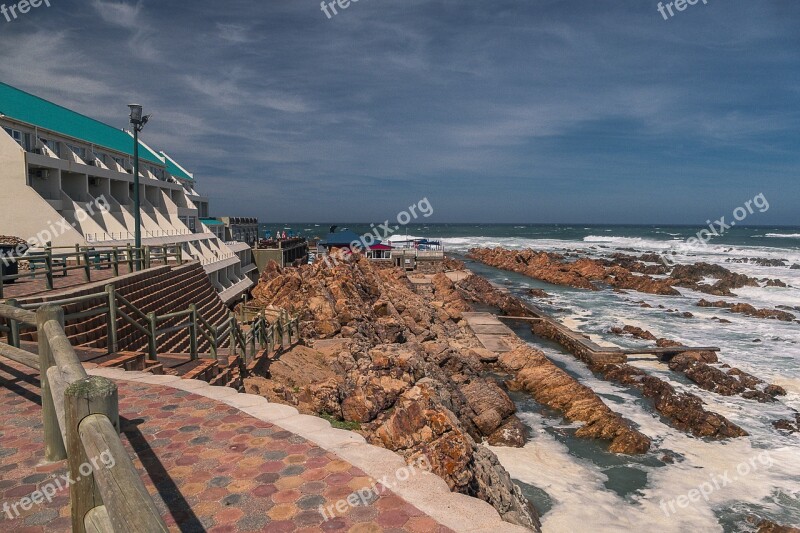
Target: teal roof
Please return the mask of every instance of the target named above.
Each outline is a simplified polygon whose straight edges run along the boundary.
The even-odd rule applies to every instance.
[[[165,162],[167,171],[172,175],[178,178],[189,180],[194,180],[193,176],[190,175],[165,153],[162,150],[160,153],[163,158]]]
[[[214,218],[201,218],[199,219],[204,225],[209,226],[223,225],[225,224],[221,221]]]
[[[132,156],[133,144],[131,135],[123,130],[111,126],[0,82],[0,114],[48,130],[92,144]],[[140,142],[140,159],[164,166],[164,160]]]

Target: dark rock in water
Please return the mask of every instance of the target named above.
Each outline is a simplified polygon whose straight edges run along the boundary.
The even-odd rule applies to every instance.
[[[787,284],[779,279],[764,279],[765,285],[767,287],[779,287],[786,288]]]
[[[750,516],[746,520],[752,524],[757,525],[758,528],[757,533],[800,533],[800,529],[793,527],[780,525],[770,520],[763,520],[758,517]]]
[[[794,263],[790,268],[790,269],[795,270],[800,270],[800,264]]]
[[[763,341],[760,339],[755,339],[751,342],[756,343],[760,343]]]
[[[758,309],[749,304],[743,303],[730,303],[723,300],[712,302],[702,299],[696,304],[698,307],[711,308],[722,308],[730,310],[730,312],[752,316],[757,318],[776,319],[781,321],[790,322],[797,318],[793,314],[776,309]]]
[[[721,266],[703,262],[692,265],[676,265],[670,275],[675,281],[675,285],[718,296],[733,296],[731,290],[747,286],[758,286],[758,280],[742,274],[736,274]],[[704,284],[702,280],[709,277],[718,279],[713,285]]]
[[[782,431],[786,431],[790,433],[795,433],[800,431],[800,413],[795,413],[795,420],[783,419],[778,420],[773,422],[772,425],[777,429]]]
[[[690,312],[685,312],[681,315],[685,318],[694,318],[694,315]]]
[[[763,391],[773,397],[780,396],[784,396],[788,393],[783,387],[776,385],[772,384],[767,386]]]
[[[754,257],[755,258],[744,258],[738,259],[732,258],[726,259],[726,262],[731,263],[744,263],[755,264],[759,266],[772,267],[785,267],[788,260],[784,259],[774,259]]]
[[[627,325],[622,328],[616,327],[610,328],[609,332],[613,334],[621,336],[627,334],[640,339],[646,340],[650,340],[655,341],[656,337],[650,332],[641,328],[629,325]]]
[[[527,296],[528,295],[533,296],[539,298],[548,298],[552,297],[548,293],[541,289],[535,288],[531,288],[526,291]]]
[[[727,319],[721,318],[715,316],[710,319],[712,320],[717,321],[722,324],[728,324],[732,323],[731,321]]]

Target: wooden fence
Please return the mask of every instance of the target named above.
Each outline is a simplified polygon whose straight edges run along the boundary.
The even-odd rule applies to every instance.
[[[130,246],[122,247],[98,248],[76,246],[68,252],[57,252],[66,248],[53,248],[48,242],[43,252],[30,252],[21,257],[0,257],[0,298],[3,298],[3,284],[12,281],[44,275],[47,290],[54,290],[54,278],[58,275],[66,276],[69,271],[83,270],[84,280],[90,283],[93,269],[112,268],[115,278],[120,272],[120,265],[127,265],[129,272],[146,269],[157,263],[168,264],[171,258],[180,265],[184,262],[181,244],[167,244],[160,246],[147,246],[136,248]],[[9,261],[19,262],[24,261],[28,263],[30,270],[24,273],[6,274]]]
[[[64,308],[48,304],[32,311],[0,304],[0,317],[18,326],[36,327],[38,337],[38,356],[10,345],[0,343],[0,355],[39,371],[46,461],[67,460],[71,480],[77,480],[70,488],[72,530],[76,532],[166,532],[167,528],[136,470],[119,437],[118,393],[116,383],[106,378],[87,375],[64,331]],[[110,454],[112,466],[98,465],[97,458]]]

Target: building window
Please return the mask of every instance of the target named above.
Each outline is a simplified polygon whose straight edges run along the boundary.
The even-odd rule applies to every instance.
[[[81,159],[85,161],[86,159],[86,149],[84,148],[67,144],[68,148],[77,156],[81,158]]]
[[[40,141],[52,151],[57,157],[61,157],[60,152],[60,143],[56,141],[40,138]]]
[[[22,132],[5,127],[3,128],[10,137],[24,148],[25,148],[24,139]]]

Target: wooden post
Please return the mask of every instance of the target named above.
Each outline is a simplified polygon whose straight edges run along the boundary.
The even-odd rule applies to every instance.
[[[177,251],[176,249],[177,257],[177,261],[180,266],[183,262],[182,255],[182,247],[181,243],[176,245]]]
[[[132,248],[130,244],[127,244],[127,256],[129,268],[129,273],[135,272],[134,271],[134,266],[133,253]]]
[[[8,320],[10,330],[8,336],[8,345],[18,348],[20,347],[20,329],[19,322],[12,319]],[[19,307],[18,303],[16,299],[8,299],[5,303],[10,306],[15,307]]]
[[[60,461],[67,458],[65,445],[62,436],[46,370],[55,365],[47,336],[44,330],[44,325],[51,320],[56,320],[63,328],[64,324],[64,315],[63,308],[50,305],[43,305],[36,312],[38,346],[40,370],[40,382],[45,451],[45,459],[50,462]]]
[[[112,259],[112,266],[115,278],[119,276],[119,254],[118,247],[115,246],[112,251],[111,255]]]
[[[85,273],[85,281],[87,282],[91,281],[91,271],[89,255],[88,249],[86,249],[82,255],[85,265],[84,271]]]
[[[257,333],[255,329],[251,329],[250,334],[251,334],[250,343],[250,356],[252,360],[255,360],[256,356],[256,337]]]
[[[266,347],[266,323],[263,312],[259,316],[258,320],[259,332],[259,342],[262,352]]]
[[[70,498],[72,525],[73,532],[83,533],[85,529],[84,518],[90,510],[103,505],[101,494],[94,478],[94,467],[92,461],[99,462],[97,457],[87,457],[79,432],[81,422],[87,417],[94,414],[104,415],[108,418],[115,430],[119,433],[118,393],[116,384],[109,379],[97,376],[92,376],[73,383],[66,388],[64,405],[67,434],[68,464],[70,476],[75,482],[70,488]]]
[[[5,271],[5,264],[9,257],[5,256],[0,259],[0,299],[4,298],[3,297],[3,290]]]
[[[149,269],[151,265],[151,250],[150,246],[145,246],[144,248],[143,259],[143,264],[142,269]]]
[[[147,315],[148,317],[149,328],[150,332],[148,345],[149,349],[149,359],[153,361],[157,361],[157,322],[156,315],[153,311]]]
[[[191,321],[189,330],[190,338],[190,350],[191,360],[196,360],[198,357],[198,340],[197,309],[195,304],[190,304],[189,309],[191,312],[190,319]]]
[[[231,351],[231,355],[236,356],[238,353],[236,344],[237,340],[235,331],[237,326],[236,321],[235,315],[232,311],[228,314],[232,318],[229,331],[229,342]]]
[[[48,290],[52,290],[54,286],[53,283],[53,271],[52,248],[52,243],[47,241],[45,248],[45,265],[46,285]]]
[[[219,329],[213,325],[209,327],[212,329],[209,333],[212,338],[211,343],[211,351],[213,358],[217,361],[219,361],[218,350],[219,345],[218,341],[219,335]]]
[[[106,285],[106,290],[109,310],[107,320],[107,347],[110,353],[116,353],[118,349],[117,320],[117,307],[115,287],[113,284]]]

